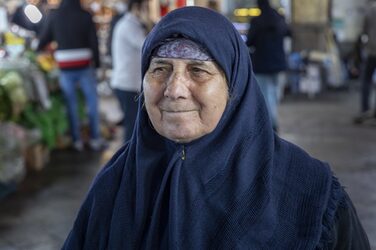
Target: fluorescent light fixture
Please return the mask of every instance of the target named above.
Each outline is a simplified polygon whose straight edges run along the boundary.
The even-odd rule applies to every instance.
[[[189,6],[194,6],[195,5],[195,1],[193,0],[186,0],[186,5]]]
[[[234,14],[235,16],[244,17],[250,16],[252,17],[259,16],[261,14],[261,10],[258,8],[239,8],[234,10]]]
[[[40,22],[42,18],[42,14],[36,6],[31,4],[29,4],[25,7],[24,12],[27,17],[32,23],[36,23]]]

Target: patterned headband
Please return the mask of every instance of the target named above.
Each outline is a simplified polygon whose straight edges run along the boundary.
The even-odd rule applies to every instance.
[[[157,57],[166,58],[172,58],[187,59],[203,61],[213,61],[212,57],[209,54],[206,50],[196,43],[191,40],[184,38],[175,38],[177,39],[170,40],[164,43],[158,48],[157,48],[153,54],[153,56]]]

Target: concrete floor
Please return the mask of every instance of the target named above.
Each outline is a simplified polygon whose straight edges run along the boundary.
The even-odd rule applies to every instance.
[[[376,177],[376,123],[372,122],[359,126],[355,126],[352,122],[352,118],[356,115],[359,109],[359,102],[358,89],[354,86],[350,86],[350,89],[342,92],[326,92],[312,100],[297,98],[287,98],[282,104],[280,109],[281,131],[281,136],[303,148],[313,156],[330,164],[334,172],[349,194],[356,208],[361,221],[368,235],[371,245],[371,249],[376,249],[376,187],[375,183]]]
[[[367,232],[372,245],[372,249],[376,249],[376,186],[374,182],[376,178],[376,126],[369,125],[361,126],[352,126],[351,119],[358,109],[358,97],[355,89],[349,91],[335,92],[326,92],[311,100],[300,97],[296,98],[288,97],[282,103],[280,109],[281,133],[282,137],[297,144],[314,156],[329,163],[352,198],[358,211],[359,216]],[[29,174],[17,191],[0,202],[0,250],[47,250],[60,248],[70,229],[78,209],[93,178],[103,163],[106,155],[88,152],[81,154],[65,151],[53,152],[50,163],[42,172]],[[116,103],[107,99],[100,108],[116,107]],[[119,139],[110,145],[113,151],[119,146]]]

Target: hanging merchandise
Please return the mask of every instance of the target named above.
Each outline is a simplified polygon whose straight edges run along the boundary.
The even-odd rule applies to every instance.
[[[12,109],[11,102],[7,94],[5,89],[0,85],[0,122],[3,121],[9,120],[11,116],[11,111]]]
[[[40,104],[43,109],[47,110],[51,108],[51,103],[49,93],[47,88],[47,84],[46,79],[41,71],[34,67],[31,67],[30,76],[33,82],[35,98],[39,104]]]
[[[162,17],[166,15],[169,11],[170,4],[170,0],[160,0],[160,16]]]
[[[323,65],[326,71],[326,83],[331,87],[335,88],[342,87],[345,83],[345,74],[340,56],[340,53],[336,42],[334,38],[334,33],[330,30],[328,30],[327,35],[327,60],[323,62],[325,63]]]
[[[65,115],[64,103],[61,96],[57,91],[51,96],[49,87],[45,75],[50,72],[41,71],[41,69],[52,71],[54,67],[52,62],[43,61],[36,56],[35,52],[26,51],[23,57],[17,58],[5,58],[0,61],[0,101],[1,105],[0,112],[0,121],[14,121],[28,129],[38,129],[41,135],[40,142],[41,143],[51,149],[55,147],[57,138],[68,130],[68,127]]]
[[[8,30],[8,23],[7,12],[6,8],[0,6],[0,32],[4,32]]]
[[[176,7],[179,8],[186,6],[186,0],[176,0]]]
[[[56,62],[51,54],[43,53],[45,54],[40,54],[33,60],[37,61],[38,64],[44,72],[50,72],[57,68]]]
[[[16,70],[11,70],[7,72],[0,72],[0,85],[4,96],[6,93],[7,97],[4,100],[5,105],[10,106],[11,113],[10,120],[17,120],[20,115],[24,109],[27,103],[27,96],[23,85],[23,81],[21,76]],[[8,104],[5,102],[9,102]]]
[[[2,198],[10,192],[14,190],[18,183],[24,178],[25,174],[25,169],[24,158],[22,152],[22,143],[25,138],[25,134],[23,129],[13,123],[0,123],[0,186],[0,198]]]
[[[68,129],[68,122],[66,118],[65,108],[64,101],[61,95],[57,94],[51,95],[51,105],[49,109],[45,110],[41,108],[38,104],[33,103],[29,103],[23,113],[21,118],[19,122],[25,127],[30,129],[35,128],[39,129],[41,133],[42,141],[44,145],[51,149],[56,147],[57,142],[57,138],[63,135]]]
[[[319,64],[315,63],[309,63],[306,67],[306,73],[300,80],[300,85],[299,85],[301,94],[302,93],[306,93],[307,94],[309,98],[314,98],[321,90],[321,84],[322,86],[321,79],[320,68]]]
[[[25,46],[26,42],[24,38],[18,36],[11,32],[5,32],[4,35],[4,43],[7,53],[10,58],[16,58],[21,56],[25,49]]]
[[[162,17],[168,13],[170,11],[174,9],[183,7],[187,5],[187,1],[185,0],[159,0],[160,12],[160,16]]]

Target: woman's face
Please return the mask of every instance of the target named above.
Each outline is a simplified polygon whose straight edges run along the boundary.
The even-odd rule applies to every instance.
[[[228,98],[228,89],[226,80],[224,74],[214,62],[210,61],[203,61],[184,59],[179,59],[159,58],[157,57],[152,59],[144,78],[144,83],[145,106],[150,119],[154,127],[159,134],[169,139],[179,143],[186,143],[201,137],[213,131],[217,125],[225,109]]]

